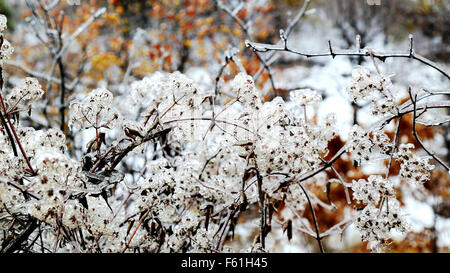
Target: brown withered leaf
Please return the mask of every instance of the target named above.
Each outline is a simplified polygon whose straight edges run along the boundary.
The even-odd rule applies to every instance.
[[[292,236],[292,221],[290,218],[288,221],[284,223],[282,227],[283,231],[284,232],[282,233],[287,232],[287,236],[289,241],[291,240]]]

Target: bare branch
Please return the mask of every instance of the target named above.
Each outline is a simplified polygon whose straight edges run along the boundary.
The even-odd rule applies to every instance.
[[[320,233],[314,209],[308,194],[303,185],[299,184],[305,195],[309,204],[313,219],[315,227],[316,235],[315,239],[317,240],[321,253],[325,253],[324,252],[323,246],[321,241],[322,237],[321,238]]]
[[[410,98],[413,104],[413,126],[412,131],[413,129],[413,134],[417,141],[426,153],[428,154],[434,159],[448,171],[450,171],[450,167],[448,166],[439,158],[433,153],[427,149],[423,143],[418,135],[416,128],[417,111],[417,107],[416,103],[417,99],[417,93],[414,97],[412,94],[411,89],[410,87],[408,90]],[[425,112],[427,108],[425,106],[424,110]]]
[[[447,78],[450,79],[450,74],[446,69],[441,67],[432,61],[424,57],[414,53],[414,51],[410,49],[408,52],[394,52],[390,53],[373,51],[366,48],[359,51],[358,47],[356,51],[351,49],[334,49],[331,47],[331,43],[329,43],[329,50],[325,51],[305,52],[300,51],[295,49],[287,48],[283,46],[276,45],[270,44],[258,43],[246,40],[245,45],[251,48],[256,52],[266,52],[271,51],[288,52],[309,58],[315,57],[336,56],[342,56],[369,57],[372,55],[377,58],[383,61],[388,58],[409,58],[417,60],[430,67],[438,71],[442,74]]]

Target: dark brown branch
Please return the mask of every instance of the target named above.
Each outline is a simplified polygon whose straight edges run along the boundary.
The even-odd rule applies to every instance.
[[[265,213],[264,197],[264,193],[262,189],[262,185],[263,181],[259,171],[257,167],[252,167],[248,169],[248,171],[253,170],[256,172],[257,181],[258,195],[258,199],[260,210],[260,233],[259,240],[262,248],[265,249],[266,224]]]
[[[12,253],[17,250],[21,247],[22,243],[26,241],[34,230],[38,227],[37,220],[33,218],[31,219],[30,219],[27,225],[23,231],[16,237],[9,242],[7,246],[2,249],[1,253]]]
[[[17,135],[14,127],[11,122],[11,121],[7,115],[7,111],[5,103],[3,97],[2,93],[3,89],[3,70],[0,66],[0,102],[4,115],[2,113],[2,122],[5,121],[4,127],[7,132],[11,130],[8,134],[8,136],[11,132],[14,137],[18,146],[29,168],[29,171],[31,175],[36,175],[36,173],[33,169],[29,160],[23,148]],[[3,35],[0,35],[0,50],[2,46],[4,39]],[[16,157],[17,155],[17,150],[15,150],[15,145],[13,141],[11,141],[11,143]],[[9,126],[9,129],[7,129],[6,122]]]
[[[5,130],[8,136],[8,138],[10,142],[13,152],[14,156],[16,156],[17,158],[18,154],[17,149],[15,145],[14,139],[9,128],[1,110],[0,111],[0,119]],[[2,73],[0,71],[0,77]]]
[[[61,131],[65,132],[65,112],[66,108],[65,103],[66,88],[65,83],[65,69],[62,60],[62,56],[59,56],[57,60],[60,76],[61,81],[60,86],[60,127]],[[61,13],[60,26],[58,29],[58,35],[59,41],[58,48],[63,48],[62,32],[63,26],[63,20],[64,16],[62,11]]]
[[[221,233],[218,239],[218,240],[215,251],[219,251],[223,243],[222,239],[228,227],[228,225],[232,217],[233,219],[234,215],[237,211],[238,206],[231,205],[233,206],[229,207],[230,211],[225,222]],[[226,240],[226,237],[225,238]]]
[[[321,253],[324,253],[324,249],[321,240],[322,240],[322,236],[321,238],[318,224],[313,206],[308,194],[304,187],[300,184],[299,184],[306,197],[310,207],[310,211],[311,211],[315,227],[316,235],[315,239],[317,240]]]
[[[171,129],[172,128],[168,128],[163,130],[162,130],[152,134],[149,134],[142,139],[141,141],[137,142],[138,141],[133,142],[121,151],[116,156],[110,167],[111,170],[115,168],[122,160],[126,155],[140,145],[144,143],[157,138],[164,134],[168,133]]]

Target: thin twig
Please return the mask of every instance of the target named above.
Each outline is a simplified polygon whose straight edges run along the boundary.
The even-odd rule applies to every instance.
[[[416,100],[417,102],[417,95],[416,93],[414,97],[412,94],[411,89],[409,86],[408,92],[411,100],[413,104],[413,126],[412,131],[413,129],[413,134],[417,141],[426,153],[428,154],[441,165],[448,171],[450,171],[450,168],[439,158],[433,153],[428,150],[423,143],[418,135],[416,128],[417,111]],[[426,108],[423,110],[426,111]]]
[[[322,237],[320,235],[320,231],[318,225],[318,224],[313,206],[308,194],[304,187],[300,184],[299,185],[303,191],[306,197],[310,207],[310,211],[311,211],[315,227],[316,236],[315,239],[317,240],[319,247],[321,253],[324,253],[324,249],[321,241]]]

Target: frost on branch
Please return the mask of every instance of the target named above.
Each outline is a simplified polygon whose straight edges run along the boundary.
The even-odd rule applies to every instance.
[[[9,41],[8,41],[3,37],[3,33],[7,28],[7,19],[5,15],[1,14],[0,15],[0,34],[1,38],[0,57],[0,66],[3,67],[6,60],[10,59],[11,55],[14,53],[14,49],[11,45]]]
[[[72,127],[81,129],[106,127],[112,130],[127,128],[135,133],[125,132],[129,146],[113,141],[110,148],[98,149],[98,155],[91,158],[94,162],[86,169],[85,165],[69,157],[62,132],[55,129],[45,131],[22,127],[17,129],[22,144],[31,159],[32,166],[38,170],[38,175],[27,180],[27,190],[36,197],[20,206],[13,201],[20,197],[20,192],[8,188],[6,183],[1,183],[2,205],[25,212],[57,231],[62,225],[67,231],[81,229],[86,238],[82,249],[75,238],[64,239],[65,250],[90,251],[99,246],[103,251],[117,252],[138,249],[155,252],[212,251],[220,248],[223,238],[213,234],[222,233],[223,221],[241,209],[256,205],[261,199],[260,190],[265,193],[265,198],[283,201],[288,208],[297,211],[305,211],[308,198],[298,184],[289,185],[282,193],[274,191],[281,185],[277,175],[301,175],[321,168],[323,154],[327,154],[329,142],[337,135],[336,118],[333,114],[328,115],[323,123],[313,123],[294,115],[283,99],[278,97],[268,102],[262,101],[251,77],[243,73],[238,74],[231,83],[230,91],[237,98],[224,105],[212,105],[206,102],[208,95],[191,80],[179,73],[166,74],[158,72],[132,84],[131,97],[121,99],[134,102],[140,110],[116,108],[111,92],[102,88],[93,90],[82,100],[72,102],[70,111]],[[353,198],[366,205],[356,223],[364,240],[383,242],[388,238],[392,229],[403,230],[405,225],[395,199],[392,182],[379,176],[371,176],[366,180],[353,181]],[[154,150],[152,160],[146,160],[145,169],[132,187],[119,179],[119,190],[132,189],[133,194],[124,213],[115,214],[114,208],[122,206],[122,200],[111,196],[107,191],[116,164],[101,160],[115,159],[114,154],[141,146],[148,135],[164,128],[170,128],[166,137],[174,155],[165,157],[161,149]],[[359,160],[368,160],[375,149],[386,154],[391,151],[389,138],[379,130],[366,131],[356,125],[350,135],[347,150]],[[295,107],[303,107],[319,101],[319,96],[313,91],[295,92],[291,98]],[[25,162],[21,161],[17,168],[2,169],[2,174],[16,181],[24,174]],[[20,159],[7,156],[2,166],[7,166]],[[46,234],[55,240],[58,234],[48,229]],[[250,168],[258,171],[259,176],[252,176]],[[6,136],[2,135],[2,145],[7,146]],[[86,239],[101,236],[101,241]],[[218,218],[212,218],[211,213],[218,213]],[[406,153],[399,152],[399,156],[410,156]],[[255,186],[259,179],[261,189]]]

